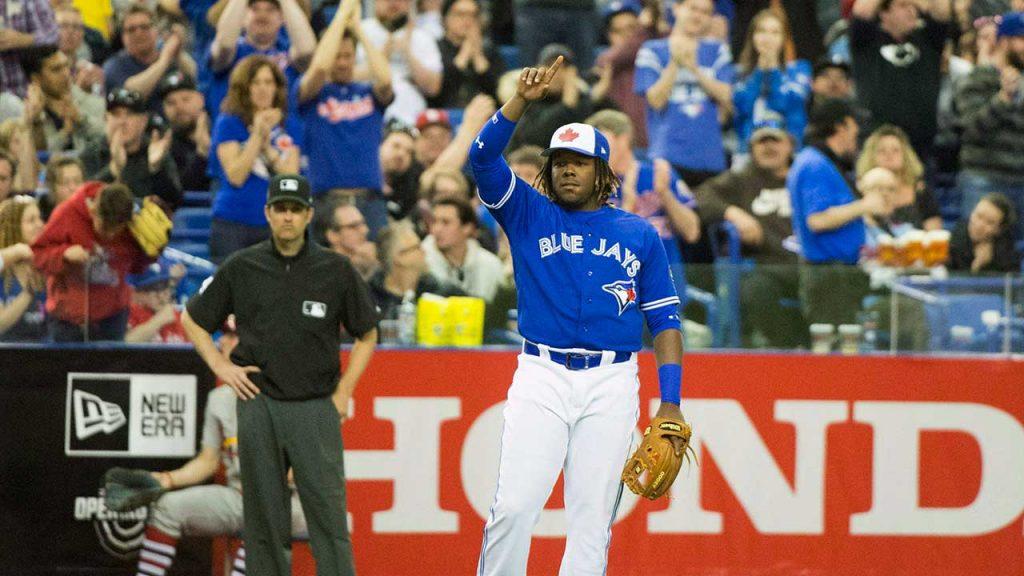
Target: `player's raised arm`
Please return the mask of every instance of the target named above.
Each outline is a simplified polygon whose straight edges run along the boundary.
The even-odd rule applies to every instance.
[[[516,123],[522,116],[529,103],[544,97],[552,81],[561,66],[563,60],[560,56],[550,67],[526,68],[522,71],[518,80],[517,91],[485,125],[471,146],[469,157],[481,199],[485,205],[492,209],[500,208],[511,195],[515,184],[515,178],[502,155],[515,129]]]

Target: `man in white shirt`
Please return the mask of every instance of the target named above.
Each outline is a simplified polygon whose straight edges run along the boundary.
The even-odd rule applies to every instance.
[[[416,121],[418,114],[426,108],[426,97],[434,97],[440,92],[443,73],[443,66],[440,52],[436,41],[429,32],[417,27],[410,17],[411,0],[376,0],[374,8],[374,17],[365,19],[361,25],[365,38],[384,53],[390,61],[395,99],[385,112],[388,118],[397,118],[411,125]],[[365,56],[360,48],[359,60],[361,64],[365,62]]]
[[[469,202],[460,198],[443,197],[432,203],[432,221],[430,225],[430,235],[421,242],[429,272],[439,280],[458,286],[469,295],[481,298],[488,304],[492,303],[499,288],[505,279],[502,262],[498,257],[480,246],[475,237],[478,225],[475,211]]]

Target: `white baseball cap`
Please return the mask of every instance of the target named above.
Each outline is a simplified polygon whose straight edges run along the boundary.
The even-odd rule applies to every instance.
[[[585,156],[599,158],[607,162],[609,158],[609,147],[607,139],[603,134],[591,125],[580,123],[571,123],[561,127],[554,132],[551,138],[549,148],[542,152],[542,156],[547,156],[557,150],[569,150]]]

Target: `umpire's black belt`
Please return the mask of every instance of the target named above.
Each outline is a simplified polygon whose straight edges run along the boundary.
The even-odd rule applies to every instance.
[[[528,340],[524,340],[523,351],[526,354],[543,358],[545,350],[551,361],[573,371],[583,370],[609,364],[616,364],[626,362],[633,358],[634,353],[617,351],[609,355],[610,361],[605,360],[605,354],[598,352],[581,353],[571,352],[560,352],[543,345],[539,345]]]

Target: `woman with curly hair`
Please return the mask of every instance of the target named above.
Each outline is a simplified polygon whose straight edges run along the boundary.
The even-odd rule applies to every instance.
[[[219,263],[233,252],[269,238],[269,230],[264,214],[268,181],[277,173],[298,173],[300,152],[296,140],[302,132],[294,118],[286,118],[287,100],[287,83],[279,68],[267,57],[254,55],[243,59],[231,73],[228,92],[213,130],[209,168],[219,185],[213,206],[210,245],[211,259]]]
[[[32,266],[31,251],[19,251],[21,257],[12,262],[6,259],[0,275],[0,341],[7,342],[42,341],[46,332],[44,306],[45,278]],[[15,196],[0,203],[0,251],[7,253],[13,247],[30,245],[40,234],[44,226],[36,200],[26,196]]]
[[[882,125],[873,132],[864,143],[862,152],[856,163],[856,172],[858,180],[871,170],[878,167],[885,168],[897,176],[899,184],[894,201],[895,210],[890,218],[893,223],[909,223],[916,229],[937,230],[942,228],[942,221],[937,203],[931,191],[925,185],[923,164],[914,150],[907,134],[901,129],[893,125]]]

